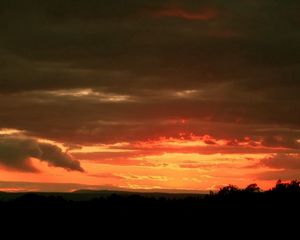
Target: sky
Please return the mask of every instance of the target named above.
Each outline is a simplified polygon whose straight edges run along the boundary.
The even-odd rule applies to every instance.
[[[0,191],[71,191],[83,188],[95,189],[166,190],[208,191],[216,190],[225,185],[232,184],[242,187],[254,182],[266,190],[278,180],[300,179],[300,16],[300,2],[296,0],[205,0],[201,1],[191,0],[129,0],[118,1],[106,0],[55,0],[49,1],[27,0],[0,0]]]

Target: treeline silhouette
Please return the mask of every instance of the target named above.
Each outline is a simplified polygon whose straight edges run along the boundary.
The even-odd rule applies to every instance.
[[[180,229],[185,229],[206,231],[211,230],[214,234],[231,235],[231,231],[238,235],[237,228],[248,234],[256,235],[258,231],[263,231],[269,234],[268,226],[272,225],[273,230],[269,232],[275,235],[277,230],[292,232],[298,229],[296,220],[300,215],[300,182],[295,180],[287,183],[280,181],[271,189],[263,192],[256,184],[252,184],[242,189],[232,185],[221,188],[218,192],[212,192],[206,195],[196,194],[169,194],[129,193],[116,192],[74,193],[63,194],[55,193],[30,193],[18,194],[0,193],[0,223],[10,224],[37,226],[45,231],[49,231],[48,227],[53,225],[55,232],[61,231],[66,232],[70,229],[74,233],[81,228],[88,232],[92,230],[102,229],[113,226],[129,230],[139,228],[148,231],[155,226],[155,232],[159,229],[172,231]],[[221,228],[225,232],[219,232]]]
[[[202,216],[209,216],[238,213],[251,214],[262,212],[270,214],[279,213],[283,214],[290,211],[294,212],[300,212],[300,182],[296,180],[286,183],[279,180],[274,188],[267,191],[263,191],[255,184],[251,184],[243,189],[231,185],[221,188],[218,192],[205,195],[200,195],[194,194],[181,196],[174,194],[165,195],[161,194],[157,195],[153,194],[131,193],[124,194],[118,193],[114,193],[103,195],[95,193],[93,198],[86,200],[80,200],[80,194],[74,194],[72,198],[57,194],[26,193],[12,199],[6,200],[0,200],[0,209],[1,213],[9,211],[10,212],[48,213],[73,214],[99,214],[102,216],[109,216],[113,215],[124,216],[130,215],[143,216],[157,216],[174,217],[183,216],[188,217],[200,214]]]
[[[245,188],[241,188],[231,185],[222,188],[217,192],[205,195],[197,194],[162,194],[109,192],[86,192],[62,194],[54,193],[34,193],[16,194],[0,193],[0,231],[11,228],[9,237],[14,233],[35,235],[42,239],[50,236],[54,239],[61,238],[63,232],[69,238],[75,237],[85,239],[111,239],[104,237],[104,232],[110,236],[115,235],[132,239],[132,234],[141,239],[148,238],[164,238],[169,239],[171,235],[179,236],[176,232],[181,232],[182,239],[234,239],[233,236],[243,239],[258,239],[264,236],[267,240],[282,235],[284,239],[294,239],[298,234],[298,220],[300,212],[300,181],[293,181],[286,183],[280,181],[269,191],[263,191],[255,184],[251,184]]]

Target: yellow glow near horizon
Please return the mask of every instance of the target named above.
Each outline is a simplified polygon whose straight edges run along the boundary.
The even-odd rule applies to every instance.
[[[24,132],[23,130],[13,129],[7,128],[3,128],[1,129],[0,127],[0,135],[11,135],[24,133]]]
[[[58,146],[64,151],[68,151],[69,154],[79,154],[82,168],[86,169],[84,173],[73,171],[67,171],[64,169],[49,166],[47,162],[43,162],[37,159],[31,159],[32,165],[40,171],[37,173],[8,171],[7,169],[0,167],[0,173],[3,181],[19,181],[47,183],[59,183],[63,184],[70,183],[83,184],[96,187],[107,185],[117,187],[124,187],[130,189],[172,189],[201,190],[213,190],[222,185],[227,184],[235,184],[240,186],[244,186],[253,181],[256,174],[270,169],[262,166],[254,168],[249,166],[254,165],[259,163],[260,159],[264,159],[272,156],[272,153],[249,153],[245,154],[235,153],[218,153],[218,149],[225,149],[232,146],[228,145],[229,140],[221,139],[216,139],[207,135],[202,136],[188,135],[183,135],[177,138],[167,137],[161,137],[153,140],[134,142],[122,142],[111,144],[107,144],[89,145],[69,147],[65,144],[52,141],[45,139],[36,139],[40,142],[44,142]],[[246,140],[243,142],[236,142],[235,148],[244,147],[254,148]],[[266,188],[273,185],[273,181],[258,180],[257,183]],[[2,130],[3,133],[17,134],[21,131],[15,130]],[[213,148],[215,153],[206,154],[202,153],[207,148]]]

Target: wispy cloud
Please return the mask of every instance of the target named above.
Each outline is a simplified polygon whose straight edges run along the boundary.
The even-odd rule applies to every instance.
[[[153,11],[153,16],[160,17],[171,17],[178,18],[186,20],[195,21],[207,21],[212,20],[218,17],[219,15],[218,11],[216,9],[210,8],[203,9],[199,10],[187,10],[181,7],[175,7],[169,6],[171,7],[166,7],[161,9],[154,12]]]

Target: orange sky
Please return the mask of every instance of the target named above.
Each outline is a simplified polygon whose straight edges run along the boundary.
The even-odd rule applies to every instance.
[[[31,163],[40,172],[22,172],[9,170],[2,166],[0,172],[2,181],[15,182],[62,183],[68,184],[73,183],[86,185],[86,188],[98,189],[104,186],[136,190],[142,189],[197,190],[216,190],[227,184],[233,184],[243,187],[250,183],[255,182],[265,189],[269,188],[274,185],[274,180],[262,180],[258,178],[260,174],[273,169],[261,164],[262,160],[270,158],[279,151],[284,151],[284,149],[263,147],[260,142],[253,143],[248,137],[243,141],[237,142],[232,146],[227,139],[216,139],[208,135],[200,136],[180,134],[177,138],[170,138],[162,137],[148,141],[126,142],[83,146],[73,149],[68,149],[61,144],[41,139],[37,141],[50,143],[58,146],[80,161],[84,172],[74,171],[68,171],[62,168],[53,167],[47,163],[34,158],[30,158]],[[10,191],[19,190],[44,190],[27,188],[21,188],[2,187],[2,190]],[[6,129],[1,132],[11,136],[21,133],[16,130]],[[186,121],[181,124],[188,124]]]

